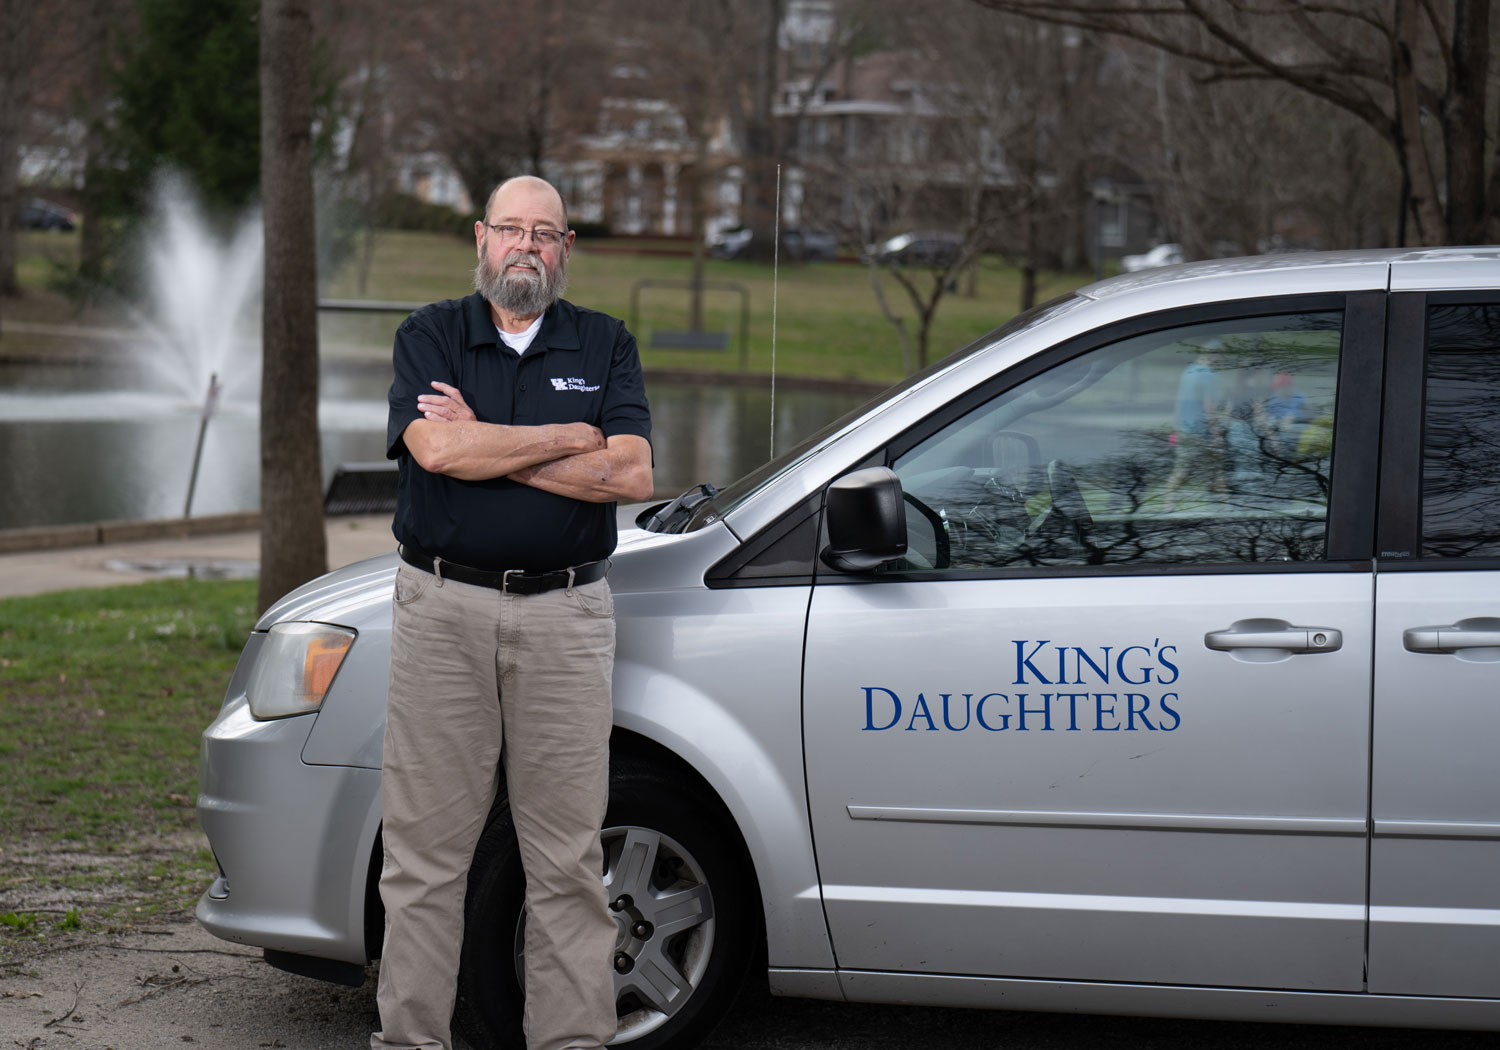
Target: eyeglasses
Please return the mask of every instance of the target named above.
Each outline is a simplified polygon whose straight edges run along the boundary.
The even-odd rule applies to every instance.
[[[502,244],[518,243],[528,232],[534,245],[544,248],[553,248],[561,245],[566,236],[566,231],[539,227],[528,230],[518,226],[502,224],[491,224],[485,221],[484,225],[498,234]]]

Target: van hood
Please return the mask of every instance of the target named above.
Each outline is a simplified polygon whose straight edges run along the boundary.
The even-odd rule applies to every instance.
[[[397,554],[392,551],[336,569],[293,590],[272,604],[256,623],[255,630],[263,632],[278,623],[293,621],[314,621],[359,629],[374,618],[388,618],[398,560]],[[651,540],[654,536],[641,530],[634,521],[648,504],[620,505],[617,509],[618,543],[611,560],[617,563],[633,549]]]

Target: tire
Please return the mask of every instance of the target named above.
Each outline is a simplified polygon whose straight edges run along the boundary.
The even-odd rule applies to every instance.
[[[603,829],[607,892],[620,930],[616,951],[615,982],[620,1028],[610,1045],[640,1050],[685,1050],[698,1044],[726,1014],[736,999],[757,946],[758,895],[748,864],[724,814],[681,777],[633,760],[616,758],[611,769],[610,798]],[[457,1025],[476,1050],[508,1050],[525,1046],[520,1025],[525,1002],[520,967],[524,927],[524,876],[508,807],[500,806],[492,816],[475,852],[466,902],[466,924],[456,1008]],[[683,919],[664,914],[669,898],[679,914],[685,903],[693,914]]]

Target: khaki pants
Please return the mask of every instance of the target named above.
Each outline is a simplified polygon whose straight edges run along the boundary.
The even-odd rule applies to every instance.
[[[467,873],[495,794],[503,744],[507,790],[526,876],[526,1033],[529,1050],[599,1047],[614,1035],[616,1024],[611,963],[617,929],[605,906],[599,833],[607,801],[610,682],[614,651],[613,603],[606,580],[524,597],[444,579],[402,563],[398,571],[391,648],[391,671],[382,778],[384,862],[380,886],[388,923],[377,989],[382,1030],[371,1037],[371,1048],[448,1048],[463,930]],[[509,939],[511,931],[493,930],[484,935]]]

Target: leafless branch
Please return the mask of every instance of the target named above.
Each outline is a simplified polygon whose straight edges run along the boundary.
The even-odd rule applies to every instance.
[[[867,265],[873,291],[883,315],[896,329],[901,346],[903,369],[904,373],[909,374],[913,371],[912,365],[910,341],[903,318],[893,312],[889,305],[880,282],[880,268],[873,260]]]
[[[137,1004],[169,990],[186,987],[194,987],[227,978],[251,979],[252,975],[244,974],[225,974],[195,977],[187,975],[171,976],[154,974],[140,979],[136,982],[147,990],[140,995],[120,1002],[116,1006],[123,1007]]]
[[[1242,36],[1237,34],[1205,7],[1201,0],[1182,0],[1185,9],[1195,17],[1208,33],[1252,66],[1264,70],[1268,75],[1284,80],[1310,93],[1341,106],[1383,131],[1389,119],[1382,110],[1370,111],[1362,98],[1346,89],[1343,83],[1320,76],[1307,74],[1297,67],[1277,62],[1262,48],[1255,47]],[[1355,76],[1366,75],[1354,71]]]
[[[131,951],[141,953],[151,953],[176,955],[189,954],[209,954],[222,955],[235,958],[258,960],[260,955],[252,953],[210,948],[190,949],[171,949],[139,947],[115,943],[111,943],[105,946],[113,950]]]
[[[78,1003],[84,983],[75,984],[75,993],[72,1003],[62,1014],[46,1022],[43,1027],[48,1028],[72,1017]]]
[[[116,1006],[123,1007],[137,1004],[170,989],[187,986],[194,986],[207,983],[213,979],[207,977],[191,978],[185,975],[173,978],[162,978],[158,974],[139,980],[141,986],[149,988],[146,992],[134,998],[123,1000]]]
[[[1428,23],[1438,41],[1449,39],[1449,29],[1444,24],[1442,14],[1432,0],[1420,0],[1420,5]]]
[[[1332,59],[1336,67],[1357,76],[1378,80],[1383,72],[1382,68],[1342,40],[1325,31],[1308,9],[1298,5],[1292,5],[1292,20],[1307,38],[1315,44]],[[1389,41],[1390,35],[1387,29],[1381,33]]]

